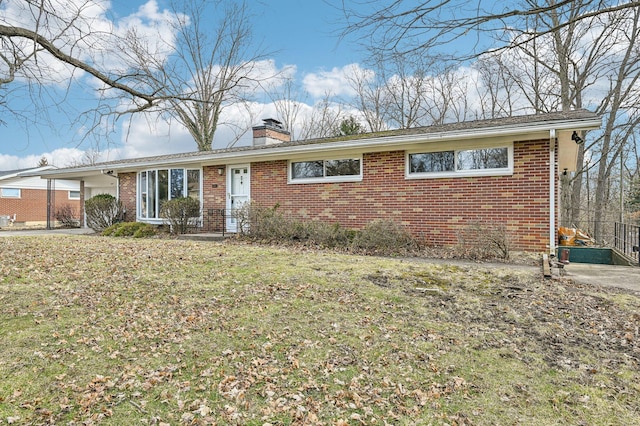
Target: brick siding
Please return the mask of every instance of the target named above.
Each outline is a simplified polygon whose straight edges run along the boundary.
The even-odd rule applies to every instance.
[[[519,250],[543,250],[548,246],[549,230],[549,144],[547,140],[519,142],[514,143],[514,175],[508,176],[467,177],[428,179],[404,179],[405,151],[396,151],[364,154],[363,159],[363,180],[359,182],[296,184],[287,184],[287,161],[254,162],[251,167],[251,199],[266,208],[279,204],[281,211],[294,217],[340,224],[346,227],[357,229],[378,218],[388,219],[406,225],[412,233],[430,245],[456,245],[461,231],[471,223],[505,225],[513,248]]]
[[[204,194],[202,200],[205,224],[208,230],[215,231],[220,231],[223,225],[222,218],[218,213],[221,210],[226,208],[226,170],[223,166],[223,173],[219,174],[218,170],[220,166],[203,167],[203,190]]]
[[[42,223],[46,223],[47,219],[47,189],[21,189],[21,194],[20,198],[6,198],[0,197],[0,215],[7,215],[11,216],[16,215],[16,223],[29,223],[33,222]],[[56,190],[52,192],[54,196],[51,212],[51,220],[55,220],[55,216],[56,210],[66,205],[70,205],[77,214],[79,219],[81,217],[80,200],[69,200],[68,195],[69,191],[65,190]]]
[[[361,182],[287,184],[287,160],[256,162],[251,164],[251,198],[254,203],[266,207],[280,206],[279,211],[296,218],[340,224],[345,227],[357,229],[376,219],[386,219],[402,223],[416,236],[428,244],[437,246],[457,244],[461,231],[470,224],[505,224],[512,249],[535,251],[546,250],[549,240],[549,140],[514,142],[514,173],[510,176],[490,176],[423,179],[405,179],[405,151],[395,151],[363,154],[363,178]],[[219,166],[203,167],[203,204],[205,231],[219,230],[221,224],[214,211],[226,208],[226,172],[219,174]],[[136,195],[136,173],[120,174],[120,197],[127,209],[127,220],[135,220]]]
[[[125,210],[124,221],[136,221],[136,190],[137,174],[133,172],[131,173],[122,173],[118,175],[119,181],[119,200],[123,203]]]

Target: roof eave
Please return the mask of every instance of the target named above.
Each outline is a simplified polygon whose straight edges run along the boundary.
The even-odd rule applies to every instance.
[[[477,139],[506,136],[515,136],[540,133],[548,135],[551,130],[593,130],[601,127],[601,117],[594,117],[543,121],[531,123],[504,125],[482,128],[456,130],[430,133],[406,134],[342,140],[320,143],[281,146],[277,144],[267,148],[223,152],[219,151],[212,151],[184,158],[169,157],[165,159],[154,158],[147,161],[115,163],[74,168],[73,171],[54,170],[44,171],[33,175],[45,178],[62,178],[67,179],[80,178],[90,175],[103,174],[109,171],[119,173],[166,165],[222,165],[231,162],[247,162],[258,158],[265,161],[283,159],[291,156],[320,151],[324,152],[331,151],[336,152],[343,151],[369,149],[379,150],[383,147],[392,147],[398,149],[420,142],[422,143]]]

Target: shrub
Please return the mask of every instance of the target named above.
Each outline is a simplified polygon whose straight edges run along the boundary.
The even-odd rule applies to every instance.
[[[107,228],[113,224],[121,220],[124,213],[124,208],[121,202],[113,196],[109,194],[99,194],[85,201],[85,210],[87,225],[88,226],[95,231],[101,231]]]
[[[183,234],[187,232],[190,226],[194,225],[200,216],[200,201],[191,197],[181,197],[164,202],[160,210],[160,215],[168,221],[170,225],[172,234]]]
[[[140,222],[124,222],[120,223],[117,223],[105,229],[102,233],[103,236],[124,237],[144,238],[154,236],[156,233],[156,229],[151,225]]]
[[[503,259],[508,259],[510,255],[510,245],[508,233],[506,226],[499,224],[473,223],[464,228],[458,236],[458,251],[466,258],[475,259],[479,260],[496,258]]]
[[[254,203],[245,203],[242,207],[234,211],[233,215],[236,220],[239,234],[255,240],[261,240],[272,241],[290,239],[288,233],[289,227],[283,225],[288,221],[278,210],[279,205],[276,205],[272,208],[266,208],[259,206]]]
[[[411,235],[400,225],[390,221],[375,221],[366,226],[361,232],[341,227],[338,223],[333,224],[317,221],[291,219],[278,211],[278,204],[272,208],[266,208],[251,204],[247,204],[236,212],[238,223],[243,225],[241,234],[249,239],[271,242],[289,243],[293,242],[313,246],[332,248],[350,249],[355,251],[382,254],[403,254],[416,250],[418,245]]]
[[[330,224],[323,222],[313,221],[315,222],[308,222],[310,227],[309,234],[310,243],[321,247],[332,248],[345,248],[349,247],[356,233],[355,231],[341,227],[339,223]]]
[[[80,221],[77,212],[68,203],[57,209],[55,215],[57,221],[64,227],[68,228],[79,227]]]
[[[368,224],[354,236],[352,247],[357,251],[362,251],[367,253],[387,255],[400,254],[406,254],[414,251],[418,249],[418,244],[411,234],[401,225],[395,222],[388,220],[375,220]]]

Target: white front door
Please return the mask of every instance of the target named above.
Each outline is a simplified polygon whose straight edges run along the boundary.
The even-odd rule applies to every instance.
[[[238,219],[237,210],[242,208],[243,205],[249,201],[250,195],[250,190],[249,165],[241,165],[239,166],[232,166],[228,167],[227,186],[228,190],[227,203],[227,221],[226,226],[228,232],[238,232]]]

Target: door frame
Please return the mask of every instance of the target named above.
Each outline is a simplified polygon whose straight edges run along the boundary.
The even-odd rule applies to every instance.
[[[251,201],[251,169],[249,163],[245,163],[243,164],[235,164],[227,165],[226,169],[227,173],[226,180],[226,203],[225,207],[226,213],[226,221],[225,225],[228,232],[237,232],[237,222],[232,213],[232,196],[231,192],[232,188],[233,170],[242,169],[247,169],[246,178],[247,176],[247,202]]]

